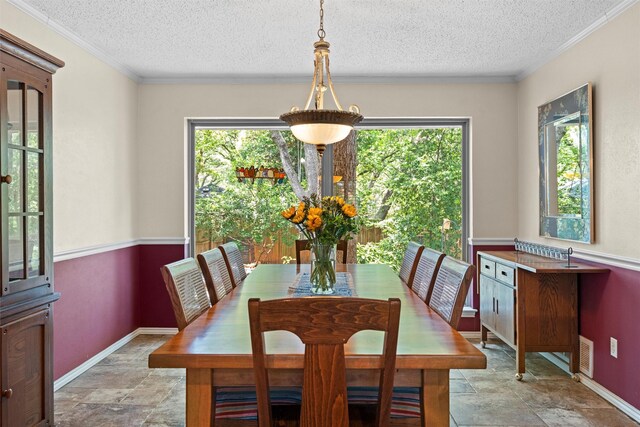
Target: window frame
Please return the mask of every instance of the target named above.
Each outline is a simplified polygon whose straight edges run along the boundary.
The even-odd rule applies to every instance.
[[[474,262],[469,257],[468,241],[470,225],[470,118],[433,118],[423,117],[403,118],[382,117],[378,118],[366,118],[358,125],[358,129],[429,128],[461,127],[462,141],[462,217],[461,232],[462,244],[462,259],[467,262]],[[187,119],[188,159],[188,219],[189,241],[186,253],[193,257],[195,232],[195,132],[197,128],[206,128],[220,130],[235,130],[239,129],[254,130],[289,130],[287,124],[276,118],[213,118],[199,119]],[[330,195],[333,190],[332,186],[333,146],[328,145],[323,156],[322,169],[323,194]],[[473,306],[473,292],[469,291],[465,304],[465,315]]]

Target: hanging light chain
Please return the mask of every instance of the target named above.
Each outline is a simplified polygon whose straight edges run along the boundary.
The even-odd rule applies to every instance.
[[[320,25],[317,34],[320,39],[324,39],[326,35],[323,25],[324,11],[323,4],[324,6],[324,0],[320,0]]]

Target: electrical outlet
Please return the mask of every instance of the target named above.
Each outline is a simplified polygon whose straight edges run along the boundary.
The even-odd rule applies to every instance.
[[[610,339],[610,355],[617,359],[618,356],[618,344],[617,339],[616,339],[612,337]]]

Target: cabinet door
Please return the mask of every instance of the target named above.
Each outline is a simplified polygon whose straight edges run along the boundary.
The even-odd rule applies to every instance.
[[[52,393],[52,380],[50,373],[51,356],[50,354],[51,332],[50,311],[45,309],[3,326],[2,327],[2,375],[1,382],[3,394],[2,401],[2,426],[52,426],[52,416],[51,399],[45,398]]]
[[[494,302],[494,285],[493,280],[483,275],[480,275],[480,321],[488,327],[493,329],[495,327],[494,310],[495,303]]]
[[[51,133],[50,112],[50,85],[4,64],[0,87],[0,123],[0,137],[1,141],[0,154],[2,181],[0,185],[2,228],[2,284],[0,296],[51,284],[50,235],[51,226],[50,209],[50,137]]]
[[[504,340],[513,345],[515,345],[515,290],[511,287],[495,282],[494,293],[496,299],[495,316],[495,325],[496,331]]]

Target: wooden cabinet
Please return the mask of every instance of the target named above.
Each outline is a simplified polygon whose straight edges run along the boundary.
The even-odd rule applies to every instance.
[[[53,400],[46,397],[52,395],[53,389],[52,370],[47,368],[51,366],[51,322],[50,309],[40,309],[29,315],[2,326],[1,346],[2,350],[2,389],[4,393],[4,401],[2,407],[2,426],[43,426],[52,425]]]
[[[578,310],[578,274],[591,273],[601,273],[609,270],[573,262],[571,268],[566,267],[566,262],[521,252],[495,251],[497,252],[478,252],[481,330],[483,346],[489,331],[516,350],[516,378],[521,379],[525,369],[525,352],[570,352],[570,372],[578,373],[579,361]]]
[[[480,275],[480,314],[482,323],[497,336],[504,341],[513,346],[515,345],[515,289],[483,274]]]
[[[15,426],[53,426],[52,304],[60,297],[54,290],[52,240],[52,74],[65,63],[0,29],[0,255],[1,259],[0,314],[0,422],[2,427]]]

